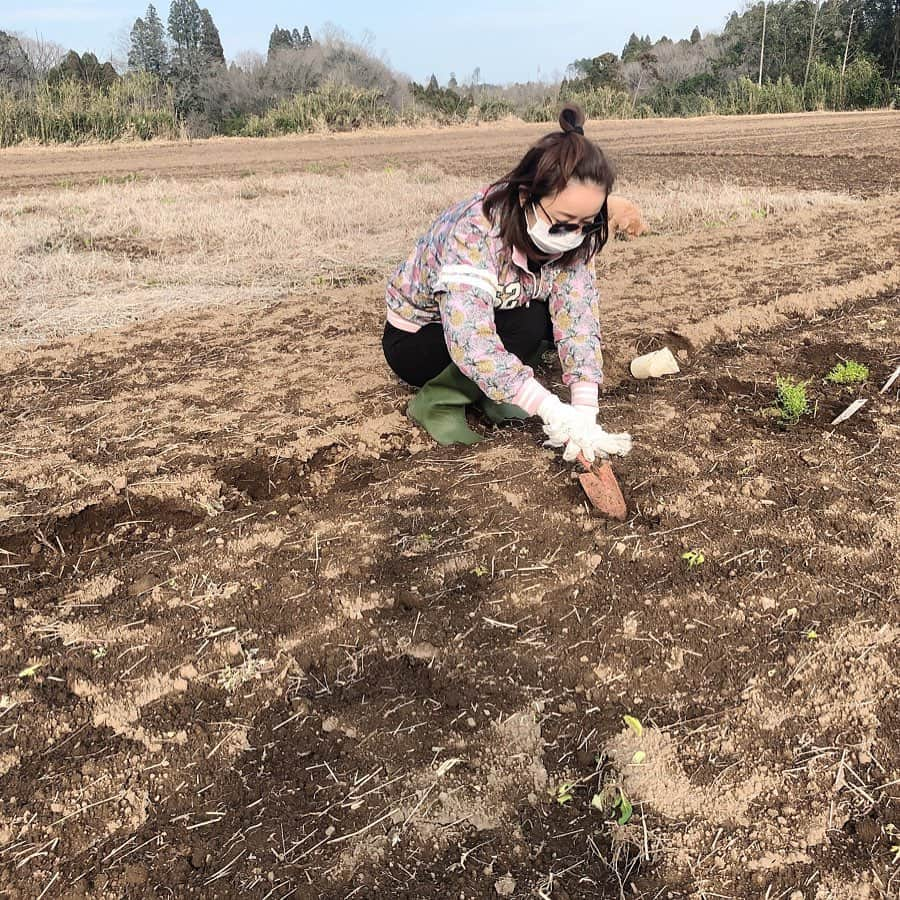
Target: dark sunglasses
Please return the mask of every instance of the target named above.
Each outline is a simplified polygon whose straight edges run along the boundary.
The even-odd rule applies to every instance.
[[[552,216],[548,213],[538,199],[537,204],[552,223],[549,228],[549,234],[566,234],[581,231],[583,235],[587,236],[601,229],[606,221],[601,211],[594,220],[594,221],[585,225],[581,225],[569,222],[555,222]]]

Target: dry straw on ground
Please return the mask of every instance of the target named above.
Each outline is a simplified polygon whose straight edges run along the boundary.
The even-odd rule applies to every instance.
[[[83,332],[187,308],[211,305],[264,303],[294,292],[308,292],[349,283],[384,281],[393,266],[408,254],[418,235],[442,209],[476,189],[482,182],[469,177],[447,175],[427,163],[413,169],[362,170],[335,175],[312,173],[241,177],[184,183],[165,179],[104,183],[85,190],[56,190],[0,199],[0,345]],[[669,235],[816,210],[827,216],[864,202],[839,193],[751,188],[699,179],[620,185],[616,190],[638,201],[653,231]]]

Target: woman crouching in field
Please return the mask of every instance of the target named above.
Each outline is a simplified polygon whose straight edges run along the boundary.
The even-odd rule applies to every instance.
[[[598,146],[584,136],[582,110],[569,104],[560,113],[561,131],[550,133],[536,143],[508,175],[441,214],[389,281],[383,347],[387,363],[404,382],[421,388],[409,405],[409,414],[442,444],[482,440],[466,424],[465,407],[474,402],[493,423],[539,415],[550,446],[565,447],[563,458],[572,462],[581,451],[587,459],[630,452],[629,434],[610,434],[597,424],[598,387],[602,380],[602,355],[593,257],[608,240],[607,200],[615,174]],[[571,404],[562,402],[535,379],[533,369],[548,341],[556,343],[565,384],[571,391]]]

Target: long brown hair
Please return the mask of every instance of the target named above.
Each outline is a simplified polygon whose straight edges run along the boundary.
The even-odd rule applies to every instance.
[[[613,167],[596,144],[584,136],[583,127],[585,117],[581,108],[575,104],[565,104],[558,117],[561,130],[547,134],[529,149],[516,167],[488,188],[483,204],[485,216],[499,226],[500,237],[507,248],[518,247],[532,260],[539,262],[550,258],[535,247],[528,236],[525,214],[520,202],[520,195],[522,191],[535,203],[564,189],[571,179],[592,182],[604,187],[607,198],[616,179]],[[609,237],[607,203],[605,199],[600,214],[603,226],[585,238],[579,247],[564,254],[555,264],[566,266],[578,260],[588,261],[604,246]]]

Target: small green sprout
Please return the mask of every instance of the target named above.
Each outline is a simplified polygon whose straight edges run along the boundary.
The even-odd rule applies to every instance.
[[[573,792],[575,787],[577,786],[577,782],[570,782],[564,781],[557,788],[556,800],[561,805],[565,805],[573,800],[574,796]]]
[[[472,569],[472,573],[477,577],[482,577],[488,574],[488,570],[482,566],[478,565]]]
[[[624,724],[635,733],[638,738],[642,737],[643,731],[643,727],[640,721],[635,717],[628,715],[624,715],[623,720]]]
[[[807,640],[813,641],[818,639],[818,632],[814,629],[811,628],[806,631],[805,636]]]
[[[777,396],[775,403],[775,408],[780,420],[783,425],[793,425],[797,423],[802,415],[807,414],[810,410],[807,392],[808,381],[796,382],[793,378],[778,376],[776,380]]]
[[[630,801],[623,791],[620,788],[618,799],[616,803],[616,807],[619,811],[619,815],[617,821],[620,826],[628,823],[632,817],[633,813],[633,807]]]
[[[705,557],[702,551],[693,549],[687,551],[682,554],[681,558],[686,562],[689,569],[697,568],[705,563]]]
[[[845,362],[836,364],[826,376],[826,380],[833,383],[841,385],[852,385],[864,382],[869,378],[870,371],[868,367],[853,360],[848,360]]]
[[[618,810],[617,821],[619,825],[626,825],[633,815],[633,805],[620,786],[614,783],[608,783],[597,793],[592,797],[591,807],[606,815],[611,811]]]

